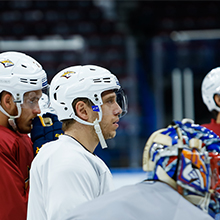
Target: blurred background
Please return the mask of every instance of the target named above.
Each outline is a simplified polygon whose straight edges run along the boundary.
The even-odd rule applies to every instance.
[[[114,0],[68,1],[0,1],[0,52],[12,50],[24,52],[39,61],[48,74],[48,82],[59,70],[74,65],[92,64],[101,66],[108,69],[117,76],[128,97],[129,103],[129,113],[122,119],[115,139],[108,141],[108,149],[102,150],[99,146],[95,151],[107,164],[113,172],[120,172],[120,169],[137,172],[141,172],[142,154],[145,143],[152,132],[170,124],[173,119],[179,120],[185,117],[193,118],[196,123],[202,124],[210,121],[211,116],[201,98],[201,83],[205,75],[212,69],[220,65],[220,2],[216,1],[152,1],[124,0],[118,1]]]

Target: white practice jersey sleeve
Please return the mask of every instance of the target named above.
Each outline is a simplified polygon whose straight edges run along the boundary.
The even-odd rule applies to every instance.
[[[62,219],[75,220],[213,220],[213,218],[188,201],[184,198],[177,192],[165,183],[157,182],[143,182],[135,185],[125,186],[114,191],[106,194],[97,198],[90,202],[86,202],[70,212]]]
[[[113,189],[113,184],[112,175],[106,165],[100,158],[86,150],[83,146],[70,136],[65,135],[61,135],[58,140],[46,144],[42,147],[32,163],[30,174],[30,191],[29,196],[27,220],[66,220],[62,217],[65,215],[71,210],[80,204],[93,199]]]

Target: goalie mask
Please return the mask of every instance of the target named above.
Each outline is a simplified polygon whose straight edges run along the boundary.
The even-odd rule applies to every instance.
[[[33,91],[41,90],[47,87],[47,77],[45,72],[42,68],[40,64],[35,60],[29,56],[23,53],[17,52],[5,52],[0,54],[0,71],[1,75],[0,80],[0,93],[4,91],[8,92],[12,95],[18,111],[18,115],[14,116],[9,115],[0,104],[0,109],[3,113],[9,117],[9,122],[12,127],[16,130],[16,126],[15,119],[20,117],[21,112],[21,108],[29,107],[33,108],[38,107],[38,101],[40,97]],[[28,97],[24,95],[29,92]]]
[[[118,105],[120,105],[122,112],[119,116],[120,117],[124,116],[127,112],[127,100],[125,95],[121,87],[117,78],[111,72],[104,68],[92,65],[86,65],[84,66],[75,66],[67,68],[61,71],[52,79],[50,87],[50,99],[52,108],[54,108],[57,114],[60,121],[67,119],[73,119],[83,124],[90,125],[94,126],[96,132],[99,138],[101,146],[104,148],[107,147],[100,127],[99,123],[102,119],[103,115],[101,105],[103,104],[102,97],[102,92],[111,90],[115,91]],[[92,104],[92,109],[98,113],[98,117],[93,123],[85,121],[80,118],[76,115],[74,110],[72,106],[73,101],[78,98],[87,98]]]
[[[219,154],[220,150],[220,139],[216,134],[206,128],[192,123],[188,121],[178,122],[180,121],[176,121],[171,125],[168,128],[159,130],[153,133],[146,143],[143,156],[143,168],[147,173],[147,180],[159,180],[168,184],[176,190],[189,201],[214,217],[220,210],[219,202],[220,197],[219,190],[220,185],[219,172],[220,158]]]

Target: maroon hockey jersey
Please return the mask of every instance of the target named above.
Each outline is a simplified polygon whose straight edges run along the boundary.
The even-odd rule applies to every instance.
[[[210,130],[211,130],[215,133],[220,137],[220,124],[217,124],[215,120],[213,119],[210,120],[212,121],[208,124],[204,124],[200,125],[203,126],[209,129]]]
[[[27,134],[23,134],[17,133],[5,127],[0,126],[0,208],[0,219],[5,220],[16,220],[14,219],[24,220],[26,219],[27,207],[27,203],[29,187],[29,172],[30,166],[34,156],[33,151],[31,139],[29,138]]]

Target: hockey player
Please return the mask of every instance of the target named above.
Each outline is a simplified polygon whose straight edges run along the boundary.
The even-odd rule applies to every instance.
[[[220,181],[219,177],[220,145],[220,139],[216,134],[204,127],[189,123],[183,123],[176,121],[167,128],[159,130],[153,133],[148,140],[145,147],[143,157],[143,169],[147,172],[146,180],[135,185],[125,186],[114,191],[99,197],[90,202],[84,203],[62,217],[66,220],[95,220],[99,219],[112,220],[119,220],[123,219],[130,220],[136,219],[141,220],[151,219],[156,220],[193,220],[197,219],[202,220],[210,220],[216,217],[219,212],[219,191]]]
[[[93,199],[112,189],[112,175],[104,162],[93,153],[99,142],[103,148],[107,147],[105,139],[113,138],[116,134],[116,130],[118,127],[119,118],[126,113],[127,105],[126,98],[116,77],[104,68],[92,65],[86,65],[84,66],[75,66],[67,68],[61,71],[52,79],[50,87],[50,99],[51,105],[56,112],[59,120],[62,121],[62,129],[65,133],[59,136],[59,139],[45,144],[40,149],[32,164],[30,179],[30,193],[28,207],[28,220],[58,220],[65,219],[62,217],[75,207],[82,203]]]
[[[201,125],[213,131],[218,135],[220,136],[220,67],[218,67],[213,69],[204,77],[202,84],[202,89],[201,89],[203,101],[207,107],[210,112],[212,112],[214,119],[211,119],[211,122],[206,124]]]
[[[40,112],[38,101],[42,94],[42,88],[47,87],[47,77],[45,72],[39,63],[31,57],[19,52],[5,52],[0,54],[0,208],[0,219],[5,220],[13,220],[17,219],[22,220],[26,220],[28,194],[29,188],[29,169],[34,156],[33,154],[32,143],[27,134],[31,132],[32,121]]]

